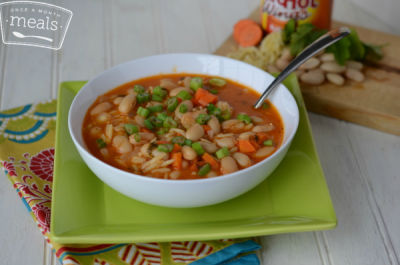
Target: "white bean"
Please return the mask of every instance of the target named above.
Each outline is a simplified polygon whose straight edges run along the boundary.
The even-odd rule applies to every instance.
[[[233,157],[241,167],[247,167],[251,165],[251,161],[249,157],[245,154],[238,152],[237,152],[233,154]]]
[[[274,65],[268,65],[266,68],[267,72],[272,73],[278,73],[281,71]]]
[[[101,151],[100,152],[103,156],[104,157],[108,157],[109,156],[109,152],[107,148],[103,148],[99,150]]]
[[[122,102],[123,98],[124,97],[117,97],[113,100],[113,104],[118,105]]]
[[[178,87],[176,88],[175,88],[171,90],[170,89],[169,96],[171,96],[172,97],[177,95],[178,93],[182,91],[186,91],[190,93],[191,93],[194,91],[189,88],[185,87]]]
[[[158,157],[162,159],[168,159],[168,155],[169,156],[167,153],[160,151],[157,149],[153,149],[151,152],[152,156],[154,157]]]
[[[257,133],[258,132],[267,132],[271,131],[275,129],[275,125],[273,123],[269,123],[265,125],[258,125],[253,128],[252,131]]]
[[[189,160],[193,160],[197,157],[197,153],[193,150],[194,149],[190,147],[185,145],[185,146],[182,147],[182,154],[184,159]]]
[[[264,147],[263,147],[256,151],[256,154],[255,152],[254,157],[258,158],[262,158],[267,156],[271,154],[275,149],[275,147],[271,146],[266,146]]]
[[[346,67],[335,62],[323,62],[320,67],[323,71],[333,73],[343,73],[346,69]]]
[[[135,106],[136,102],[136,95],[134,94],[127,94],[129,95],[125,96],[119,105],[118,109],[121,113],[126,114]]]
[[[193,107],[193,105],[192,101],[188,100],[184,100],[186,101],[182,101],[177,107],[175,111],[175,116],[180,119],[185,114],[181,112],[180,113],[180,108],[182,105],[186,105],[187,107],[187,112],[188,112],[192,111]]]
[[[304,63],[298,68],[301,70],[310,70],[316,68],[320,64],[320,60],[314,57],[311,58]]]
[[[130,143],[129,142],[128,137],[122,135],[118,135],[114,137],[112,141],[112,146],[116,148],[117,152],[121,153],[121,154],[130,152],[132,151],[132,147]]]
[[[150,155],[150,143],[147,143],[143,145],[140,149],[141,156],[142,154],[143,156],[148,158],[152,157]]]
[[[189,76],[185,77],[183,80],[183,83],[185,87],[190,88],[191,77],[187,77]]]
[[[101,123],[104,123],[110,120],[111,119],[111,115],[108,113],[104,112],[100,114],[96,117],[96,120]]]
[[[183,114],[181,118],[181,122],[182,126],[188,129],[196,123],[195,119],[194,114],[193,112],[188,112],[184,114]]]
[[[90,134],[93,136],[98,136],[102,131],[100,127],[94,127],[90,129]]]
[[[181,171],[172,171],[170,174],[170,178],[173,179],[178,179],[181,173],[179,172]]]
[[[254,123],[259,124],[264,122],[264,121],[261,117],[255,116],[251,116],[251,119]]]
[[[243,129],[245,125],[242,121],[236,119],[232,119],[223,122],[222,125],[223,130],[232,131],[238,131]]]
[[[319,69],[314,69],[312,70],[304,73],[300,76],[300,80],[305,83],[307,84],[314,85],[319,85],[323,83],[325,79],[325,77],[323,71]]]
[[[295,73],[298,79],[299,77],[300,79],[300,77],[304,72],[305,74],[305,70],[303,70],[297,69],[295,72]]]
[[[112,107],[112,104],[108,102],[103,102],[97,105],[91,110],[90,114],[93,115],[97,115],[108,110]]]
[[[245,133],[241,133],[238,138],[242,140],[249,140],[250,137],[255,135],[255,132],[243,132]]]
[[[145,120],[142,116],[138,115],[137,114],[134,118],[135,122],[140,126],[142,127],[146,126],[144,124],[144,120]]]
[[[322,62],[330,62],[335,60],[334,55],[335,54],[330,53],[326,53],[324,54],[323,54],[319,57]]]
[[[165,78],[166,79],[161,79],[160,82],[160,86],[165,89],[170,90],[177,87],[177,84],[173,81],[171,79]]]
[[[113,133],[113,125],[111,124],[107,124],[105,130],[105,134],[108,141],[110,141],[112,139]]]
[[[139,137],[139,141],[136,141],[136,137],[135,135],[131,135],[129,136],[129,140],[131,144],[140,144],[144,142],[148,142],[152,140],[157,137],[152,133],[148,132],[140,132],[138,133]]]
[[[328,81],[336,85],[341,86],[344,84],[345,80],[341,75],[333,73],[327,73],[326,76]]]
[[[218,134],[220,132],[221,128],[219,120],[214,116],[211,116],[211,119],[209,120],[207,124],[209,125],[211,129],[214,133],[214,134]]]
[[[347,61],[346,64],[347,67],[350,68],[358,70],[362,70],[363,66],[364,65],[360,62],[354,61],[349,60],[351,61]]]
[[[206,176],[208,178],[216,177],[217,175],[218,174],[214,171],[210,171]]]
[[[285,60],[290,61],[294,58],[293,57],[289,48],[284,48],[282,51],[282,53],[280,57],[281,58]]]
[[[345,74],[348,79],[358,82],[360,82],[364,81],[365,78],[363,73],[361,71],[354,69],[350,68],[348,69],[347,69]]]
[[[215,153],[218,149],[217,145],[215,143],[203,141],[200,141],[200,143],[204,150],[209,153]]]
[[[275,62],[275,66],[280,70],[284,70],[282,69],[286,68],[289,63],[289,61],[284,59],[285,58],[280,58]]]
[[[238,167],[235,161],[232,157],[228,156],[227,156],[221,159],[221,172],[224,174],[228,174],[234,172],[238,170]]]
[[[231,148],[235,146],[235,141],[234,137],[224,137],[226,138],[215,139],[215,143],[216,142],[218,146],[223,147]]]
[[[186,138],[188,138],[190,140],[195,141],[199,139],[204,135],[204,131],[203,127],[199,124],[196,123],[190,127],[187,131],[186,134]]]

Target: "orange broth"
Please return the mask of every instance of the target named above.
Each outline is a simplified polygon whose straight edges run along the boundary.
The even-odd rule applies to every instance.
[[[233,108],[233,112],[232,119],[239,113],[245,113],[251,116],[256,116],[260,117],[264,120],[264,124],[271,123],[275,126],[275,129],[267,133],[269,138],[273,141],[275,149],[274,153],[282,143],[284,129],[282,120],[276,108],[267,100],[265,108],[254,109],[253,105],[261,95],[254,90],[236,82],[224,78],[227,82],[225,86],[217,88],[219,100],[227,101]],[[167,78],[177,82],[188,76],[192,77],[196,76],[208,79],[213,76],[184,73],[178,74],[163,74],[144,78],[132,81],[117,87],[98,97],[88,110],[84,119],[82,132],[84,141],[92,154],[99,159],[106,163],[123,170],[137,174],[143,175],[143,173],[137,172],[128,166],[122,164],[113,158],[120,156],[120,155],[111,144],[106,145],[109,155],[106,157],[101,153],[95,139],[90,133],[91,124],[94,123],[94,119],[89,113],[96,105],[112,97],[121,96],[126,95],[128,89],[132,88],[135,84],[139,84],[145,87],[154,87],[160,84],[160,79]],[[191,172],[199,169],[205,163],[201,158],[192,161],[186,169],[180,169],[181,173],[179,179],[190,179],[205,178]],[[136,113],[138,106],[136,105],[133,111],[126,114],[118,114],[123,121],[132,121],[133,117]],[[100,124],[96,123],[96,126],[100,127],[103,132],[105,128],[108,123]],[[159,174],[145,174],[148,176],[159,178],[164,178]],[[266,158],[260,159],[252,158],[254,164]],[[141,131],[149,131],[146,129],[141,127]],[[220,171],[216,174],[221,175]]]

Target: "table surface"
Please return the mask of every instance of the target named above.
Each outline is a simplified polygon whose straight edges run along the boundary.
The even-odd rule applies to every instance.
[[[58,51],[29,47],[0,45],[0,106],[1,110],[44,99],[56,98],[58,82],[66,80],[87,80],[113,65],[139,57],[168,52],[189,52],[212,53],[229,35],[233,25],[238,19],[246,17],[258,6],[259,0],[211,0],[131,1],[125,0],[74,1],[50,1],[55,4],[72,10],[74,14],[62,49]],[[310,113],[311,124],[316,144],[338,218],[338,227],[330,231],[289,234],[260,237],[259,240],[263,246],[259,253],[262,264],[339,264],[343,265],[370,264],[400,264],[400,213],[398,189],[400,185],[400,137],[391,135],[342,121]],[[0,173],[0,264],[14,265],[21,264],[59,264],[5,176]],[[335,0],[333,15],[335,19],[400,35],[399,18],[395,11],[400,9],[398,0],[377,1],[371,0]]]

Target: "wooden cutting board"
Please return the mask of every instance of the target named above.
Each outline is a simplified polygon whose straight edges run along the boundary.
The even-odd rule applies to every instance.
[[[384,53],[384,57],[379,63],[372,65],[368,65],[364,69],[366,80],[361,83],[346,81],[345,86],[338,86],[328,83],[317,86],[312,86],[301,83],[301,88],[307,109],[314,112],[363,125],[393,134],[400,135],[400,37],[357,26],[350,25],[338,22],[334,22],[332,27],[345,26],[356,29],[362,41],[373,44],[387,44],[383,49]],[[226,55],[238,47],[232,35],[216,50],[215,54],[222,55]],[[258,9],[249,16],[256,21],[259,21],[260,13]]]

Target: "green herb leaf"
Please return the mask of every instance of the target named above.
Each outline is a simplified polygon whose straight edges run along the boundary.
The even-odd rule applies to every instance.
[[[288,44],[290,42],[292,34],[295,32],[296,26],[296,21],[294,19],[290,19],[286,24],[283,31],[282,32],[282,38],[284,43]]]
[[[365,49],[365,55],[364,60],[374,62],[381,60],[383,58],[383,54],[382,47],[386,46],[384,45],[375,45],[364,43],[363,44],[363,45]]]

